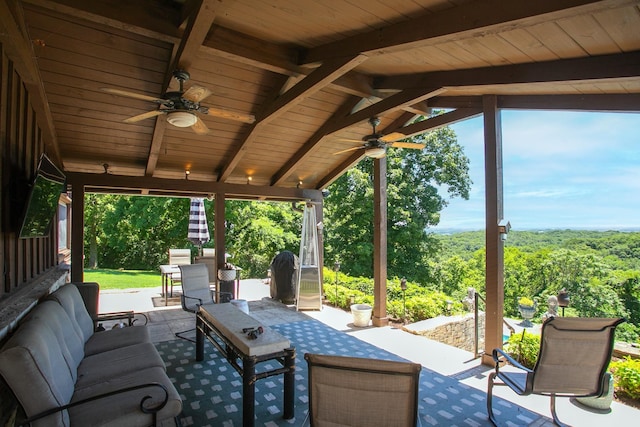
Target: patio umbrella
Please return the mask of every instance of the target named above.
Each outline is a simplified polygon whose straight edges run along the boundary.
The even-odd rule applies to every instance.
[[[192,198],[190,205],[188,236],[188,240],[191,241],[194,245],[198,245],[199,251],[199,255],[201,255],[202,245],[210,240],[210,236],[208,228],[204,203],[204,198]]]

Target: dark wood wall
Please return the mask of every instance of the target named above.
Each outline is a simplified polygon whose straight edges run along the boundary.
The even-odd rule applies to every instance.
[[[23,207],[19,200],[24,198],[28,182],[33,178],[40,156],[46,150],[42,138],[42,132],[37,122],[37,118],[31,103],[29,94],[20,76],[14,68],[14,64],[6,55],[0,43],[0,137],[2,144],[0,151],[1,183],[0,187],[2,208],[0,220],[2,225],[0,233],[0,253],[2,272],[0,291],[0,300],[17,291],[34,279],[57,264],[57,227],[52,226],[49,236],[44,238],[18,239],[18,220],[21,216]]]

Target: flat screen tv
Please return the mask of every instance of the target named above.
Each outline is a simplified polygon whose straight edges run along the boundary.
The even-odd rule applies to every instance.
[[[60,195],[65,189],[65,176],[45,154],[42,154],[35,177],[32,182],[28,192],[28,197],[24,209],[19,232],[19,237],[23,239],[48,236],[51,226],[58,204]]]

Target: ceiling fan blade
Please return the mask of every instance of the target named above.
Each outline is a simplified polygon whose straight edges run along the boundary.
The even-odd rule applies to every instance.
[[[134,116],[124,120],[125,123],[136,123],[136,122],[150,118],[161,115],[165,113],[165,110],[154,110],[138,115]]]
[[[208,107],[208,111],[209,112],[205,113],[211,116],[219,117],[251,124],[255,122],[255,117],[254,115],[237,112],[232,111],[220,108]]]
[[[421,143],[401,142],[393,142],[389,144],[391,147],[398,148],[421,149],[419,150],[424,149],[426,145]]]
[[[364,149],[366,147],[362,146],[359,146],[361,147],[354,147],[347,149],[343,150],[333,153],[334,155],[341,154],[346,152],[355,151],[360,149]]]
[[[199,102],[211,95],[212,91],[210,89],[197,85],[193,85],[183,93],[182,97],[193,102]]]
[[[378,139],[384,142],[390,142],[406,138],[406,135],[402,133],[398,132],[395,132],[388,134],[381,137]]]
[[[105,92],[110,93],[116,95],[148,101],[159,103],[163,104],[166,100],[141,94],[130,92],[112,88],[100,88]]]
[[[203,121],[198,117],[196,117],[196,121],[191,127],[192,129],[195,133],[200,135],[204,135],[209,133],[209,129]]]

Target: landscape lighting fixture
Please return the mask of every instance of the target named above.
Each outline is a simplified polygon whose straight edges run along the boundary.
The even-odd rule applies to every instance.
[[[198,118],[192,113],[185,111],[176,111],[168,113],[167,117],[167,121],[171,124],[177,127],[189,127],[195,124]]]

